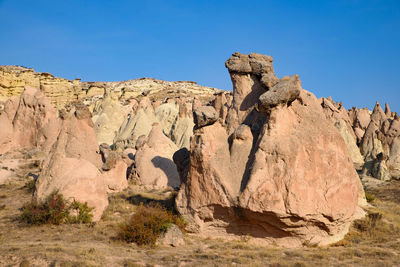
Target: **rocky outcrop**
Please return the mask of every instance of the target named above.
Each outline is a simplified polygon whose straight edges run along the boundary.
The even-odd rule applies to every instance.
[[[126,173],[127,167],[124,161],[116,156],[115,152],[109,150],[106,145],[101,147],[102,154],[100,156],[98,142],[94,130],[90,111],[87,106],[77,102],[70,111],[60,111],[60,116],[61,124],[60,129],[49,152],[42,165],[42,170],[37,180],[34,198],[39,201],[43,200],[50,194],[56,191],[62,194],[68,199],[74,199],[81,202],[87,202],[90,207],[94,207],[93,216],[93,221],[99,220],[104,210],[108,204],[107,192],[111,192],[120,191],[127,187]],[[48,117],[56,116],[55,113]]]
[[[6,102],[4,110],[0,116],[0,121],[2,126],[0,132],[1,141],[0,142],[0,154],[14,149],[22,149],[29,150],[35,148],[39,148],[45,152],[50,150],[51,146],[55,141],[59,131],[60,123],[56,116],[56,112],[42,92],[32,87],[25,87],[17,103],[17,98],[12,98]]]
[[[99,144],[106,143],[109,145],[112,145],[119,129],[124,120],[128,113],[119,102],[117,98],[110,92],[104,91],[104,98],[95,103],[92,120],[94,124],[95,133]]]
[[[304,242],[323,244],[334,242],[342,238],[346,232],[358,209],[359,180],[343,138],[326,117],[315,96],[301,88],[298,76],[283,77],[278,83],[273,75],[271,57],[252,54],[249,56],[236,53],[226,63],[231,75],[234,86],[232,108],[228,111],[227,122],[228,130],[218,121],[195,130],[190,149],[190,169],[176,199],[177,209],[189,223],[189,230],[208,236],[248,235],[283,245],[300,245]],[[257,133],[254,129],[257,124],[260,128]]]
[[[354,107],[348,112],[349,114],[350,121],[357,139],[357,144],[360,144],[362,139],[369,124],[371,120],[370,115],[370,111],[366,108],[361,109],[357,109]]]
[[[64,107],[65,104],[78,100],[80,100],[84,97],[85,93],[82,89],[80,79],[70,80],[55,77],[49,73],[39,73],[27,68],[18,66],[0,66],[0,99],[20,95],[25,87],[28,86],[40,89],[50,101],[52,105],[59,108]]]
[[[360,151],[365,161],[362,173],[364,175],[369,175],[382,180],[388,180],[392,178],[400,178],[400,158],[398,146],[399,141],[397,140],[400,136],[400,120],[395,112],[391,112],[389,105],[386,103],[384,112],[380,104],[377,102],[372,112],[365,108],[363,109],[358,109],[354,107],[348,111],[349,116],[359,144]]]
[[[133,164],[129,178],[135,184],[158,189],[169,187],[175,188],[179,188],[180,182],[178,171],[172,159],[173,155],[179,148],[167,137],[163,133],[158,123],[152,125],[152,129],[148,137],[144,135],[137,139],[136,146],[136,152]]]
[[[214,123],[219,119],[218,115],[216,111],[213,107],[209,106],[203,106],[196,108],[193,112],[193,116],[195,127],[200,128]]]
[[[157,122],[157,118],[155,116],[153,108],[151,104],[147,98],[143,98],[140,102],[139,106],[136,112],[135,111],[129,114],[121,125],[119,130],[114,141],[115,148],[119,150],[123,150],[128,147],[135,148],[136,141],[139,136],[143,135],[147,136],[150,132],[152,128],[153,123]]]
[[[343,138],[346,144],[348,151],[356,169],[362,170],[364,163],[364,159],[361,154],[360,150],[357,145],[357,137],[353,130],[352,123],[352,119],[350,119],[348,112],[343,108],[342,104],[335,103],[331,98],[321,98],[320,102],[326,117],[337,129]]]
[[[4,108],[0,114],[0,154],[2,154],[11,150],[13,146],[13,133],[14,131],[12,122],[16,112],[18,105],[18,99],[17,97],[13,97],[8,100],[4,103]]]
[[[228,132],[232,133],[239,124],[244,123],[253,127],[256,131],[260,129],[265,117],[253,110],[258,101],[260,96],[268,89],[275,85],[278,81],[278,79],[274,74],[273,66],[272,63],[274,58],[254,53],[248,55],[236,53],[226,61],[225,65],[228,69],[232,80],[234,94],[231,107],[228,112],[226,121],[227,123]]]
[[[27,68],[19,66],[0,66],[0,101],[4,101],[13,96],[19,96],[26,85],[40,89],[48,98],[53,106],[59,109],[72,102],[79,101],[91,104],[103,97],[105,89],[112,93],[122,102],[128,101],[132,98],[136,98],[140,96],[144,93],[153,100],[163,100],[167,98],[174,98],[178,95],[191,97],[197,96],[201,99],[208,101],[212,100],[215,92],[222,91],[217,89],[198,85],[197,83],[190,81],[179,81],[173,82],[165,81],[149,78],[145,78],[115,82],[81,82],[80,79],[71,80],[55,77],[49,73],[44,73],[36,72],[31,68]]]
[[[108,200],[104,181],[99,170],[102,164],[100,156],[97,152],[98,147],[91,119],[89,116],[80,117],[86,112],[79,112],[79,108],[66,114],[63,118],[61,130],[57,140],[43,164],[43,169],[38,178],[36,185],[35,198],[40,201],[44,200],[52,192],[57,191],[62,194],[67,198],[71,198],[81,202],[87,202],[89,206],[95,207],[93,220],[98,221],[108,204]]]
[[[377,154],[375,159],[371,160],[373,161],[367,162],[364,166],[363,172],[364,176],[366,174],[381,180],[387,181],[391,179],[391,176],[388,170],[387,164],[386,164],[388,157],[381,152],[382,153]]]

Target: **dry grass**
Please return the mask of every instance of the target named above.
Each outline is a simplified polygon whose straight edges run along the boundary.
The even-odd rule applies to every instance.
[[[117,239],[119,225],[130,218],[135,213],[139,204],[154,202],[170,209],[174,194],[170,192],[145,192],[133,186],[121,193],[109,195],[110,204],[99,223],[86,225],[47,225],[26,227],[17,220],[20,213],[18,209],[31,199],[31,194],[25,184],[29,178],[21,172],[12,182],[0,186],[0,209],[0,266],[17,266],[21,263],[32,266],[152,266],[156,265],[167,266],[230,266],[234,265],[245,266],[398,266],[400,261],[400,182],[394,181],[372,188],[367,188],[367,192],[375,197],[371,203],[370,216],[364,219],[356,221],[344,240],[328,247],[307,247],[299,249],[285,249],[274,247],[260,247],[252,245],[245,237],[240,241],[226,241],[219,239],[206,239],[191,235],[185,237],[186,245],[177,248],[167,247],[146,248],[122,242]],[[28,171],[34,173],[39,170],[33,168]]]

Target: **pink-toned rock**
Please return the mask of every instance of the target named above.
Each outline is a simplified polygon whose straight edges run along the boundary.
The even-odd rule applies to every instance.
[[[42,201],[50,194],[55,191],[57,191],[63,195],[66,199],[74,199],[83,203],[87,202],[89,207],[94,207],[93,216],[94,214],[93,220],[96,221],[100,220],[102,214],[108,204],[108,200],[104,180],[98,178],[101,174],[97,168],[91,163],[85,159],[69,158],[65,157],[57,152],[56,152],[47,160],[45,168],[40,175],[36,183],[36,188],[35,197],[38,201]]]
[[[371,120],[371,117],[370,112],[367,108],[357,109],[354,107],[348,112],[349,114],[350,122],[352,126],[357,139],[357,144],[361,144],[360,143],[369,124]]]
[[[213,105],[218,115],[222,122],[225,122],[227,114],[228,109],[227,102],[225,95],[223,92],[220,92],[216,94],[215,99]]]
[[[17,110],[13,122],[15,143],[20,147],[25,148],[42,147],[43,151],[48,151],[53,143],[55,142],[59,131],[59,122],[56,116],[56,112],[49,101],[41,91],[31,87],[25,87],[24,91],[22,92]]]
[[[98,221],[108,204],[105,180],[99,170],[102,165],[101,155],[98,152],[98,146],[90,115],[86,107],[77,105],[76,109],[68,113],[62,112],[62,123],[61,130],[47,157],[43,163],[43,168],[38,178],[36,185],[35,199],[42,201],[52,192],[57,191],[62,194],[67,198],[72,198],[82,202],[87,202],[89,206],[94,207],[93,216],[93,220]]]
[[[371,120],[375,121],[378,125],[382,125],[383,122],[387,119],[386,115],[383,111],[381,106],[377,101],[376,104],[372,112],[371,116]]]
[[[0,116],[0,121],[2,128],[0,131],[0,153],[3,153],[12,149],[23,149],[28,150],[36,147],[48,152],[55,141],[59,131],[60,122],[56,117],[56,112],[48,100],[42,92],[34,88],[26,86],[18,101],[14,97],[6,102],[4,110]]]
[[[389,158],[387,162],[387,164],[391,177],[396,179],[400,179],[400,136],[395,137],[392,142],[390,147]]]
[[[258,136],[253,134],[249,126],[239,124],[229,137],[223,126],[218,122],[196,130],[191,142],[190,169],[186,182],[182,185],[176,200],[176,207],[189,223],[189,230],[213,237],[247,235],[286,246],[300,245],[304,242],[319,244],[328,244],[343,238],[358,211],[359,191],[360,182],[349,155],[344,141],[340,134],[326,118],[315,96],[300,88],[300,81],[289,83],[284,79],[275,92],[271,92],[268,99],[278,99],[277,104],[269,105],[263,110],[267,119]],[[301,92],[294,100],[289,93],[285,99],[283,92],[291,92],[297,89]],[[241,103],[237,102],[232,107],[236,112]],[[244,64],[237,67],[246,70],[248,66]],[[246,92],[238,88],[235,92]],[[241,94],[242,100],[248,96]]]
[[[127,164],[121,159],[116,162],[115,166],[111,170],[105,171],[100,175],[103,177],[98,177],[98,179],[104,179],[104,184],[105,182],[107,192],[118,192],[122,191],[128,187],[127,174]]]
[[[0,131],[0,154],[2,154],[6,152],[11,150],[13,146],[13,138],[14,140],[13,133],[13,126],[12,122],[16,112],[18,105],[18,99],[17,97],[13,97],[6,101],[6,102],[4,106],[4,110],[0,113],[0,126],[1,124]]]
[[[179,187],[180,181],[176,166],[175,165],[172,160],[173,155],[178,149],[176,145],[167,137],[163,133],[158,123],[155,123],[148,137],[142,136],[138,138],[136,146],[137,151],[136,152],[134,162],[131,173],[129,177],[136,184],[159,189],[169,186],[175,188]]]
[[[72,113],[68,114],[68,118],[62,121],[62,129],[58,137],[58,144],[64,152],[66,157],[73,158],[84,159],[92,163],[95,167],[100,168],[103,164],[99,152],[99,148],[98,144],[91,119],[88,115],[83,116],[82,114],[87,114],[86,112],[90,113],[85,106],[81,106]]]
[[[384,136],[383,135],[380,131],[379,129],[379,125],[375,120],[371,120],[371,121],[368,127],[365,132],[360,144],[360,149],[361,153],[366,161],[374,160],[379,153],[384,152],[384,149],[382,141],[384,140]]]
[[[342,103],[336,104],[325,98],[321,98],[320,102],[326,117],[337,129],[342,136],[345,142],[352,160],[356,169],[362,169],[364,162],[364,160],[357,145],[357,138],[355,133],[352,127],[352,123],[348,113],[343,107]]]
[[[389,118],[393,117],[392,116],[392,112],[391,111],[388,103],[385,103],[385,115]]]
[[[254,112],[254,108],[258,101],[260,96],[277,83],[278,79],[274,74],[272,63],[273,59],[269,56],[265,56],[254,53],[248,55],[236,53],[226,61],[225,65],[228,69],[231,76],[233,87],[233,97],[232,106],[229,110],[226,118],[227,124],[228,132],[233,133],[234,129],[244,122],[249,125],[258,124],[256,123],[264,117],[260,114]],[[268,82],[266,79],[262,80],[263,76],[268,78]]]

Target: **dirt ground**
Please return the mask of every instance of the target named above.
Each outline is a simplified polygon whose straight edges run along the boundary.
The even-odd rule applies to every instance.
[[[28,226],[18,221],[20,208],[31,199],[32,193],[29,188],[29,183],[38,172],[40,168],[35,160],[27,159],[14,171],[14,177],[0,185],[0,266],[400,266],[400,181],[382,182],[366,181],[366,191],[371,201],[370,215],[364,219],[355,222],[346,238],[338,243],[327,247],[308,247],[293,249],[287,249],[275,247],[258,247],[250,244],[246,238],[239,241],[226,241],[218,239],[206,239],[187,234],[185,238],[186,245],[178,247],[163,247],[147,248],[125,243],[116,239],[118,228],[121,223],[131,216],[138,204],[153,200],[165,206],[172,206],[171,192],[144,192],[133,186],[121,193],[110,195],[110,204],[100,222],[87,225],[60,225]],[[3,160],[0,156],[0,168]]]

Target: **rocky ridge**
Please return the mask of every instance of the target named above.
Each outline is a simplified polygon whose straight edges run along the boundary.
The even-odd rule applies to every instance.
[[[144,93],[149,96],[152,100],[162,100],[168,98],[173,98],[177,95],[186,96],[191,96],[195,95],[202,99],[206,99],[210,100],[215,92],[222,91],[217,89],[198,85],[196,82],[186,81],[180,81],[172,82],[149,78],[144,78],[115,82],[82,82],[79,78],[71,80],[56,77],[49,73],[43,72],[35,72],[34,69],[20,66],[14,66],[4,65],[0,67],[0,101],[4,101],[13,96],[19,96],[22,92],[25,86],[29,86],[42,90],[56,108],[62,108],[68,103],[76,101],[86,101],[86,104],[90,104],[103,97],[105,89],[111,92],[121,101],[125,101],[131,98],[137,97]]]

